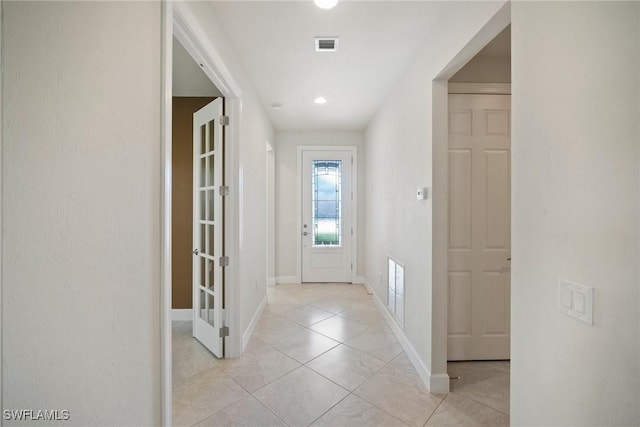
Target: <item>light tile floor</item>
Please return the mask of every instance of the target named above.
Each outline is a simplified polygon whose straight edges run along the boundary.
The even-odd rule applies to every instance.
[[[449,373],[451,377],[451,394],[433,394],[428,392],[370,296],[362,285],[331,284],[269,286],[267,294],[268,304],[243,355],[236,359],[216,359],[204,347],[191,337],[191,322],[173,322],[173,426],[180,426],[386,426],[505,426],[509,424],[509,362],[449,362]]]

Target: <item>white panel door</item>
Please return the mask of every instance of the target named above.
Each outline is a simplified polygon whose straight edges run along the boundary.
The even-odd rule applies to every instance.
[[[485,360],[510,358],[510,159],[510,95],[475,95],[451,94],[449,98],[449,162],[448,299],[448,360]]]
[[[302,245],[302,282],[352,282],[352,226],[351,222],[352,208],[352,152],[345,150],[327,151],[303,150],[301,158],[302,164],[302,229],[301,233]]]
[[[223,210],[223,198],[221,188],[223,184],[223,127],[220,121],[223,111],[223,98],[218,98],[201,109],[194,114],[193,146],[193,243],[194,247],[193,268],[193,336],[198,340],[217,357],[223,357],[223,338],[221,338],[223,298],[223,241],[224,237]]]

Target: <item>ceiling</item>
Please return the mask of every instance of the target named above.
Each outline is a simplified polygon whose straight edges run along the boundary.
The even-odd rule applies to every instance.
[[[172,95],[178,97],[216,97],[222,95],[209,78],[177,39],[173,37],[173,54],[172,58],[173,62],[172,70]]]
[[[425,43],[438,43],[437,39],[426,40],[428,36],[447,30],[447,18],[452,13],[462,12],[466,2],[450,1],[341,1],[333,10],[318,9],[311,0],[301,1],[215,1],[210,3],[229,42],[246,73],[254,85],[258,96],[276,129],[313,129],[358,130],[364,129],[414,56]],[[338,53],[317,53],[314,49],[315,36],[340,36]],[[329,101],[324,105],[317,105],[312,101],[320,95]],[[282,104],[282,109],[273,109],[271,104]]]

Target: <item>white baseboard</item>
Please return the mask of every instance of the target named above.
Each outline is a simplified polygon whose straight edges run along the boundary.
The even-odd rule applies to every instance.
[[[260,318],[266,306],[267,302],[267,296],[265,295],[263,299],[250,322],[247,328],[244,332],[242,338],[242,351],[243,353],[253,333],[258,321]]]
[[[171,312],[171,320],[174,321],[192,321],[193,319],[193,314],[192,309],[172,309]]]
[[[406,354],[412,363],[423,382],[429,391],[433,393],[449,393],[449,376],[446,374],[440,374],[432,375],[422,361],[404,333],[395,321],[387,309],[385,304],[380,299],[369,283],[365,278],[363,282],[368,291],[373,295],[373,298],[388,325],[396,336]]]
[[[274,277],[269,277],[271,278],[267,278],[267,286],[275,286],[276,284],[276,278]]]
[[[295,284],[300,283],[297,277],[295,276],[277,276],[276,279],[276,283],[279,284]]]
[[[448,393],[450,390],[450,379],[448,374],[435,374],[430,376],[429,390],[432,390],[433,393]]]
[[[365,282],[365,278],[362,276],[357,276],[354,283],[359,284],[364,284]]]

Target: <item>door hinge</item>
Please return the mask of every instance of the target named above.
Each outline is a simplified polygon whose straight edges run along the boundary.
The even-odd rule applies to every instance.
[[[353,200],[353,192],[351,192],[351,200]]]
[[[229,124],[229,116],[222,115],[221,117],[220,115],[220,124],[223,126],[228,126]]]
[[[351,272],[353,269],[353,265],[351,262],[350,266]]]
[[[220,186],[219,189],[219,195],[222,196],[228,196],[229,194],[229,187],[227,186]]]
[[[350,232],[351,230],[351,235],[353,235],[353,228],[351,228],[351,229]]]
[[[353,165],[353,156],[351,159],[351,165]]]
[[[229,257],[227,256],[223,256],[219,258],[219,266],[221,267],[225,267],[229,265]]]
[[[228,326],[224,326],[219,329],[219,337],[221,338],[229,336],[229,328]]]

